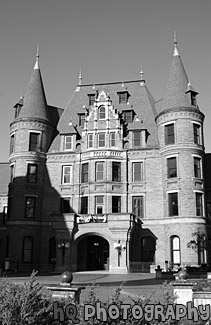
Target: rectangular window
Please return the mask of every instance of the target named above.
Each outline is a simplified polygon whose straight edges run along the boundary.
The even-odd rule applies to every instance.
[[[64,150],[72,150],[72,136],[68,135],[69,136],[65,136],[64,141]]]
[[[89,106],[90,106],[94,105],[95,99],[95,94],[88,94],[89,100]]]
[[[28,218],[34,218],[35,216],[36,201],[36,197],[26,197],[25,204],[25,217]]]
[[[98,147],[100,148],[105,147],[105,133],[99,133],[98,136]]]
[[[125,122],[128,123],[132,123],[133,119],[133,111],[131,110],[127,110],[129,111],[123,111],[123,117]]]
[[[88,168],[89,164],[88,163],[84,163],[83,165],[82,163],[82,167],[81,182],[83,183],[87,183],[88,181]]]
[[[193,124],[193,129],[194,139],[194,143],[199,145],[200,143],[201,145],[200,132],[200,125],[196,124]]]
[[[27,182],[30,183],[37,183],[37,172],[38,168],[37,164],[28,164],[27,171]]]
[[[23,245],[23,263],[32,263],[32,259],[33,243],[33,238],[29,236],[25,237],[24,236]]]
[[[78,114],[79,116],[79,127],[80,125],[83,129],[84,126],[85,120],[85,114]]]
[[[88,134],[88,148],[93,148],[93,134]]]
[[[104,162],[97,162],[96,165],[96,181],[102,181],[104,178]]]
[[[14,175],[14,165],[11,165],[10,168],[10,183],[13,183]]]
[[[128,92],[126,91],[124,92],[118,92],[119,98],[119,104],[127,104],[128,100]]]
[[[40,149],[40,133],[36,133],[30,132],[29,141],[29,151],[39,151]]]
[[[202,197],[202,193],[198,193],[194,194],[196,195],[196,215],[199,216],[203,216],[203,210]]]
[[[133,182],[139,182],[143,181],[143,163],[141,162],[136,162],[134,163],[133,164]]]
[[[119,196],[112,196],[112,213],[120,213],[121,211],[121,197]]]
[[[16,135],[12,134],[10,140],[10,154],[14,153],[15,149],[15,136]]]
[[[175,193],[169,193],[168,195],[169,201],[168,199],[169,203],[169,216],[178,216],[178,194],[177,192]]]
[[[117,182],[121,182],[121,163],[119,162],[112,162],[112,181]]]
[[[96,196],[95,199],[95,203],[96,207],[95,212],[96,210],[96,214],[103,214],[104,212],[104,197],[102,196]]]
[[[174,144],[175,142],[174,124],[172,123],[173,124],[169,124],[165,126],[165,143],[166,145],[170,144]]]
[[[72,173],[72,166],[63,166],[62,169],[62,184],[69,184],[71,183]]]
[[[115,132],[111,132],[110,135],[110,147],[115,147],[116,145],[116,133]]]
[[[177,162],[176,157],[171,157],[173,158],[167,158],[167,172],[168,178],[178,177],[177,176]]]
[[[144,217],[143,202],[143,196],[134,196],[132,199],[132,210],[133,214],[137,216],[138,217],[142,218]]]
[[[8,212],[8,206],[3,206],[3,225],[5,225],[7,220]]]
[[[197,157],[194,157],[194,177],[201,178],[202,174],[201,176],[201,159]]]
[[[140,147],[141,145],[141,132],[139,131],[137,132],[133,132],[133,145],[136,147]]]
[[[193,106],[197,106],[196,103],[196,94],[192,93],[191,94],[191,105]]]
[[[71,202],[71,198],[69,197],[64,197],[60,199],[60,209],[61,213],[72,213],[73,211],[71,207],[70,200]]]
[[[79,213],[84,214],[88,214],[88,198],[86,195],[85,197],[81,197],[81,212]]]

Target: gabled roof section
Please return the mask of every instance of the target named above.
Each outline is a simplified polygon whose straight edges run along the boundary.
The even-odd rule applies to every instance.
[[[157,129],[155,121],[157,114],[154,104],[154,99],[143,80],[134,80],[136,81],[131,81],[103,83],[95,84],[93,88],[93,84],[82,84],[78,85],[65,110],[61,117],[57,128],[60,134],[67,134],[71,132],[69,123],[71,121],[79,135],[82,130],[79,124],[79,113],[89,113],[89,99],[88,94],[104,91],[110,98],[115,109],[120,112],[128,110],[134,110],[136,119],[138,116],[140,128],[147,129],[150,134],[148,145],[151,147],[157,147],[158,143],[157,134]],[[128,91],[129,95],[128,103],[119,103],[119,92]],[[59,151],[59,141],[55,140],[50,149],[50,151]]]
[[[49,122],[49,118],[47,106],[47,103],[43,84],[39,65],[39,54],[37,53],[35,65],[28,85],[27,88],[26,93],[24,97],[24,102],[23,106],[20,111],[18,118],[35,118],[44,120]]]

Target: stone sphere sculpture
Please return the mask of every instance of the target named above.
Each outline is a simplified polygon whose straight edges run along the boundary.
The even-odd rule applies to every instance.
[[[186,270],[183,269],[179,271],[178,274],[178,278],[181,280],[186,280],[188,276],[188,274]]]
[[[70,271],[66,271],[64,272],[63,272],[61,276],[61,280],[62,284],[66,284],[70,285],[73,279],[73,276],[71,272]]]

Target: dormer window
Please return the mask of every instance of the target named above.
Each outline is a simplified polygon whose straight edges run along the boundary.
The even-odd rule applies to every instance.
[[[119,92],[117,93],[119,97],[119,104],[127,104],[129,96],[129,95],[128,91],[121,91],[123,92]]]
[[[196,99],[196,94],[195,93],[191,93],[191,105],[193,106],[197,106]]]
[[[104,106],[100,106],[99,109],[99,120],[105,119],[105,107]]]
[[[124,120],[126,123],[130,123],[133,122],[133,110],[126,110],[128,111],[124,111],[122,112]]]
[[[79,119],[79,127],[80,125],[83,129],[84,126],[85,120],[85,114],[83,113],[79,114],[78,113]]]
[[[88,94],[89,102],[89,106],[93,106],[95,101],[95,94]]]
[[[64,150],[72,150],[73,143],[72,145],[73,140],[72,142],[73,138],[72,140],[73,137],[69,135],[68,135],[64,137]]]

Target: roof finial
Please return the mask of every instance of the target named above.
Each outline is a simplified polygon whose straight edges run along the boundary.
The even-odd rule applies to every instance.
[[[176,32],[174,29],[174,52],[173,56],[179,56],[179,55],[177,48],[177,41],[176,36]]]
[[[141,81],[140,85],[143,85],[145,82],[144,77],[144,73],[141,65],[140,77],[141,75],[140,80]]]
[[[83,84],[82,83],[82,77],[81,68],[80,70],[78,78],[79,80],[79,85]]]
[[[34,65],[34,70],[37,69],[39,69],[39,44],[37,47],[36,60],[35,67]]]

